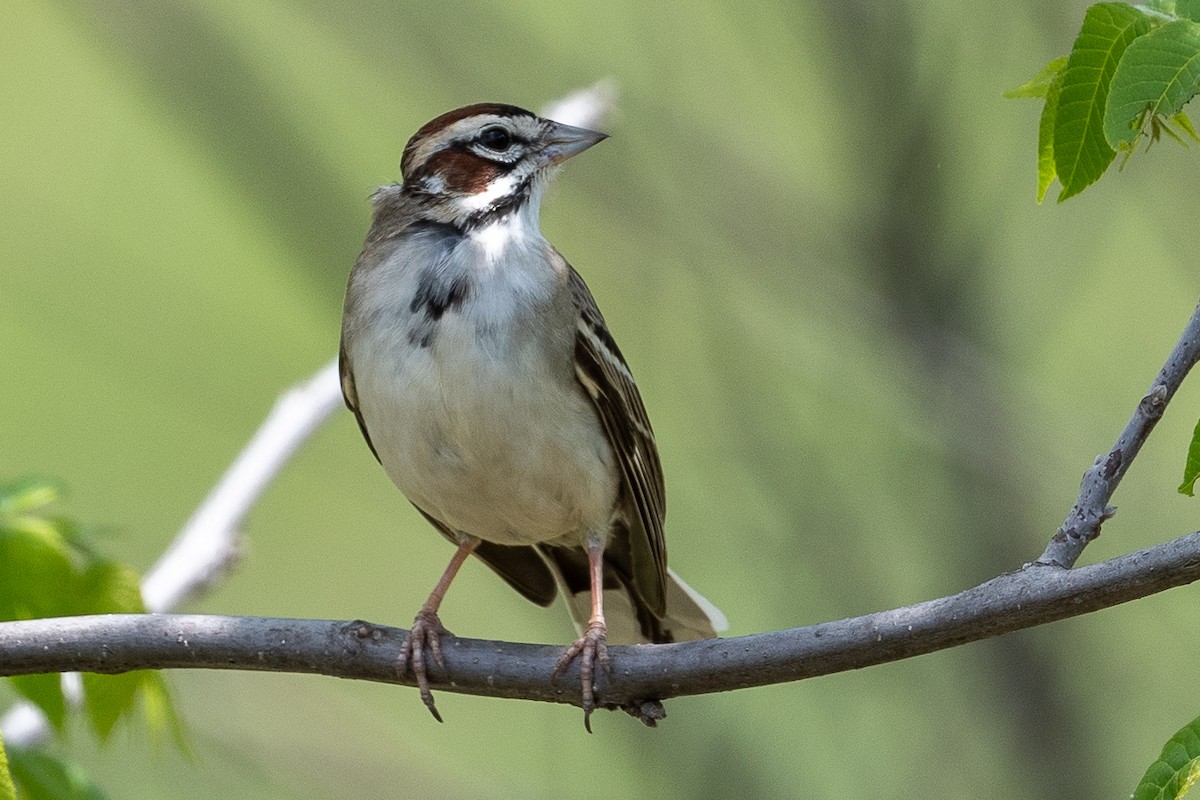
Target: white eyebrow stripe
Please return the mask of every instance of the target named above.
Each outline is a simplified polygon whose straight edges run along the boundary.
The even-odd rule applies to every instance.
[[[420,168],[437,152],[448,147],[455,142],[470,140],[476,133],[489,125],[495,124],[506,128],[519,137],[532,141],[537,138],[540,131],[540,121],[533,117],[510,117],[493,114],[480,114],[456,121],[422,141],[412,153],[411,168],[415,170]]]

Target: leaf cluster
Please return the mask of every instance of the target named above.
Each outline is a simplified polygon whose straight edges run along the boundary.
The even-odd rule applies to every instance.
[[[1185,137],[1200,141],[1183,108],[1200,89],[1200,0],[1178,0],[1139,7],[1111,1],[1090,6],[1070,53],[1050,62],[1030,81],[1006,94],[1010,97],[1037,97],[1045,100],[1039,124],[1037,200],[1040,204],[1055,178],[1060,182],[1059,203],[1099,180],[1120,151],[1128,159],[1143,138],[1148,146],[1165,134],[1183,144]]]
[[[19,620],[87,614],[144,613],[138,576],[126,566],[103,556],[95,546],[96,534],[52,510],[63,494],[62,487],[51,480],[28,478],[0,484],[0,620]],[[139,671],[115,675],[83,674],[80,699],[90,728],[101,741],[108,740],[119,720],[132,714],[139,700],[151,732],[161,739],[165,733],[182,746],[182,731],[161,672]],[[10,797],[47,798],[101,798],[105,795],[70,764],[46,752],[16,749],[8,753],[7,764],[20,792],[12,795],[4,769],[0,769],[0,800]],[[14,676],[7,679],[16,692],[39,708],[57,734],[66,735],[69,705],[62,676],[55,674]]]

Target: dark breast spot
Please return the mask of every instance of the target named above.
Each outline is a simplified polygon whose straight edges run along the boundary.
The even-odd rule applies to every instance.
[[[424,324],[418,324],[409,330],[407,337],[409,344],[426,350],[432,343],[436,327],[428,323]]]
[[[426,269],[421,275],[409,309],[415,314],[422,314],[426,320],[437,322],[448,311],[458,311],[469,297],[472,283],[467,275],[458,275],[451,279],[440,276],[432,269]]]

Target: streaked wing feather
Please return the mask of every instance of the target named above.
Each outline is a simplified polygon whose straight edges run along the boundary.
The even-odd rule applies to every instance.
[[[569,264],[573,300],[579,313],[575,352],[576,374],[593,403],[616,456],[622,477],[628,509],[630,547],[633,558],[635,587],[650,607],[661,616],[665,613],[666,549],[663,526],[665,515],[665,487],[656,444],[646,411],[635,382],[615,342],[609,333],[595,301],[581,276]]]

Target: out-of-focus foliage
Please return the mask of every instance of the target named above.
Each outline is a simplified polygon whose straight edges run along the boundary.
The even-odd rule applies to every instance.
[[[61,497],[60,485],[46,480],[27,478],[0,484],[0,620],[110,613],[140,613],[144,611],[136,574],[124,566],[99,554],[90,534],[68,518],[54,513],[53,506]],[[171,733],[182,746],[182,730],[170,702],[164,677],[158,672],[139,671],[115,675],[83,674],[82,699],[92,731],[103,741],[109,738],[118,720],[129,715],[139,697],[144,698],[145,716],[155,734]],[[11,765],[24,795],[31,797],[72,797],[85,795],[58,793],[53,787],[63,783],[68,775],[81,775],[79,768],[70,769],[48,752],[34,755],[15,749]],[[8,679],[18,694],[37,705],[58,734],[65,733],[68,707],[59,674],[19,675]],[[82,778],[75,777],[73,783],[81,785]]]
[[[16,800],[16,792],[10,772],[7,756],[4,748],[2,739],[0,739],[0,800]]]
[[[11,762],[12,770],[19,784],[21,800],[108,800],[109,795],[88,776],[86,770],[77,763],[41,750],[29,750],[13,749]]]
[[[70,519],[53,513],[51,507],[61,496],[61,488],[53,482],[29,478],[0,484],[0,619],[11,620],[91,614],[144,612],[136,574],[126,566],[100,555],[87,534]],[[134,672],[116,675],[84,674],[83,696],[91,728],[103,740],[108,738],[117,720],[131,711],[140,692],[152,692],[156,698],[165,697],[166,687],[161,675],[154,672]],[[20,694],[38,706],[57,731],[65,730],[66,706],[59,674],[13,676],[10,680]],[[169,703],[149,703],[151,727],[161,731],[179,731]]]
[[[395,180],[405,139],[433,115],[470,101],[499,100],[534,107],[607,75],[621,88],[612,138],[568,165],[546,202],[542,229],[588,280],[641,386],[664,453],[671,565],[730,616],[732,636],[849,616],[952,592],[1034,559],[1071,507],[1082,471],[1109,448],[1195,304],[1195,267],[1180,232],[1195,225],[1190,206],[1155,199],[1193,184],[1194,153],[1173,147],[1054,209],[1029,202],[1038,109],[1000,96],[1073,39],[1086,4],[696,2],[232,3],[9,0],[0,29],[0,339],[10,380],[0,402],[0,439],[9,468],[64,476],[78,517],[119,523],[113,555],[142,569],[153,561],[286,386],[317,370],[336,350],[342,287],[368,223],[371,187]],[[785,686],[674,701],[655,731],[617,714],[595,717],[590,738],[571,708],[439,694],[445,725],[433,724],[412,690],[296,676],[178,672],[172,679],[198,753],[195,763],[115,735],[104,749],[81,736],[77,758],[100,783],[121,798],[501,797],[657,796],[962,797],[965,777],[995,797],[1097,798],[1133,786],[1200,653],[1190,625],[1192,590],[1184,589],[1078,620],[892,665]],[[408,625],[450,553],[381,473],[346,414],[303,450],[248,521],[246,556],[227,582],[189,611],[364,619]],[[1172,489],[1200,393],[1186,384],[1119,490],[1119,512],[1084,557],[1095,561],[1195,529],[1195,509]],[[443,620],[458,635],[561,643],[573,636],[565,610],[534,608],[478,564],[466,567],[443,606]],[[869,753],[868,769],[846,769],[849,752]]]

